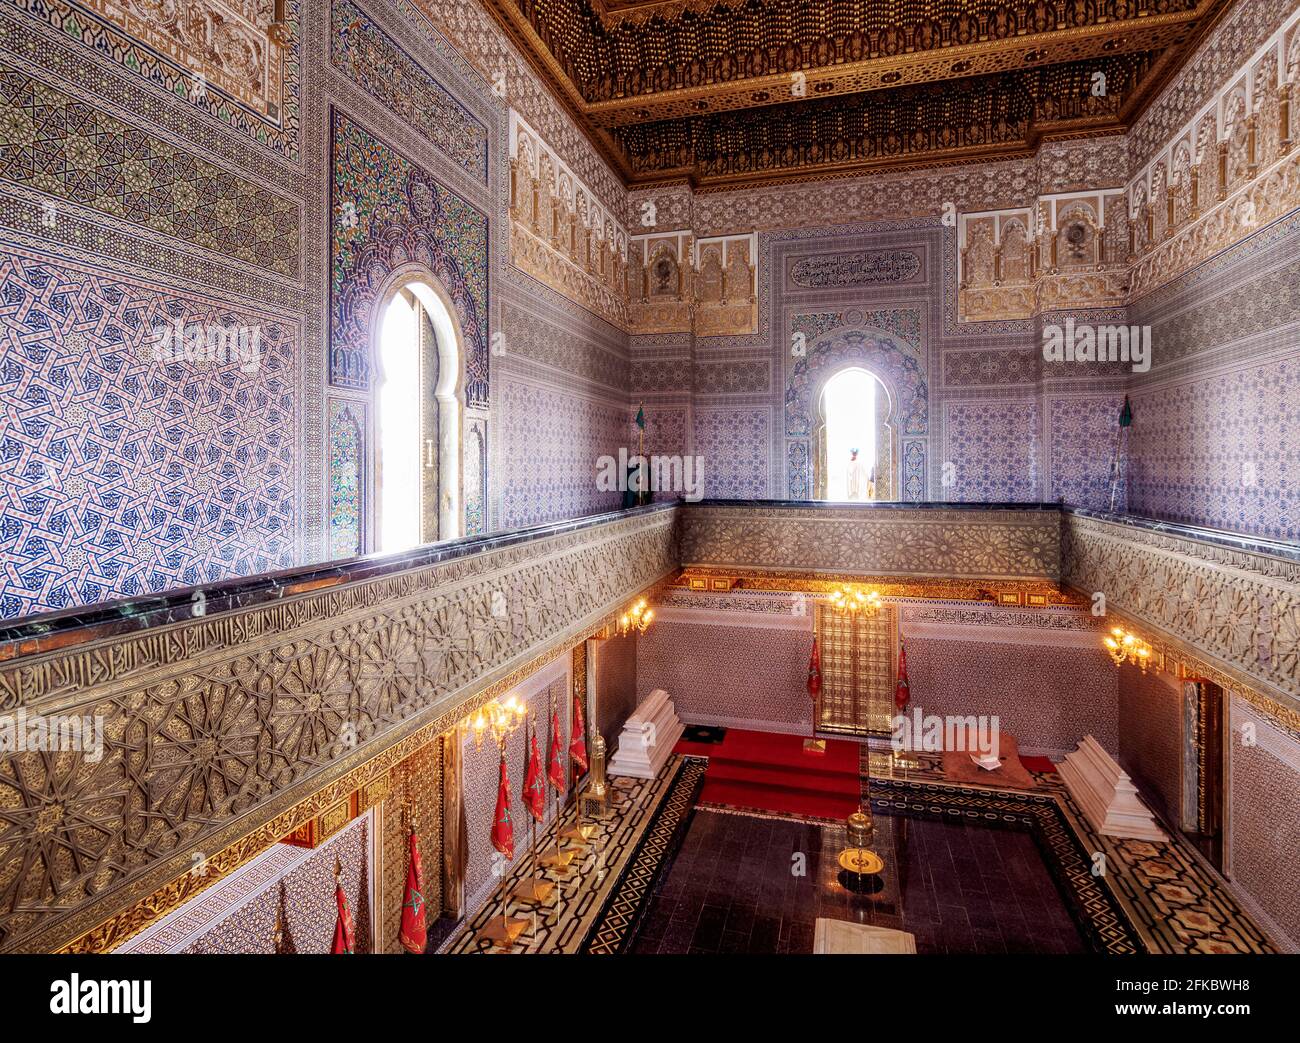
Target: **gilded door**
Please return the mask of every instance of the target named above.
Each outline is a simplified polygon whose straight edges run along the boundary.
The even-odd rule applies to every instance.
[[[890,733],[890,721],[894,714],[895,649],[897,642],[897,610],[885,605],[874,615],[839,613],[827,606],[818,606],[815,620],[821,653],[822,688],[818,704],[818,730],[857,735],[882,735]]]

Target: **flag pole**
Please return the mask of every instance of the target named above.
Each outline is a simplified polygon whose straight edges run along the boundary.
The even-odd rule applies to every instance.
[[[551,774],[551,754],[555,757],[557,764],[562,754],[561,745],[558,741],[562,733],[559,724],[556,700],[552,691],[548,703],[551,726],[551,738],[546,769],[543,778],[543,787],[548,786],[555,791],[554,846],[548,847],[542,858],[542,863],[550,869],[567,872],[574,857],[573,852],[561,850],[560,807],[559,785]],[[565,774],[561,771],[559,774],[562,781]]]
[[[514,891],[514,897],[521,901],[536,905],[545,902],[554,886],[550,881],[540,878],[538,874],[536,835],[536,818],[525,800],[530,826],[531,852],[530,850],[531,871],[528,879],[520,883]],[[527,784],[528,766],[532,760],[533,741],[532,716],[530,711],[525,716],[525,784]]]
[[[501,921],[499,925],[495,923],[495,917],[491,918],[478,935],[478,939],[488,941],[490,945],[510,950],[527,925],[527,921],[520,918],[511,919],[508,914],[508,899],[507,886],[509,875],[509,865],[503,869],[497,890],[501,911]],[[499,740],[499,752],[503,763],[506,757],[506,735],[502,734]]]
[[[1120,478],[1120,468],[1121,446],[1124,431],[1132,423],[1132,415],[1128,397],[1126,394],[1119,420],[1111,467],[1111,483],[1109,512],[1113,514],[1115,510],[1115,504]]]

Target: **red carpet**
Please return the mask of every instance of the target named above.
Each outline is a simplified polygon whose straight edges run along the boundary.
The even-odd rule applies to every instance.
[[[828,739],[823,755],[804,752],[802,736],[728,729],[722,744],[681,741],[675,748],[676,753],[709,757],[709,764],[699,802],[820,818],[842,819],[857,809],[859,800],[859,745],[851,741]]]

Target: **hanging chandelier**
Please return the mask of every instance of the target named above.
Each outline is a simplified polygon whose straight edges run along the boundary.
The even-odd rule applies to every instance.
[[[883,601],[881,595],[875,590],[865,591],[858,587],[846,585],[835,591],[830,598],[830,605],[837,613],[853,615],[861,614],[867,617],[874,616],[881,608]]]
[[[527,714],[527,706],[512,694],[504,703],[493,701],[481,708],[471,719],[471,726],[476,748],[481,748],[484,739],[490,735],[494,743],[499,746],[504,742],[506,737],[518,728],[523,722]]]
[[[1104,639],[1104,644],[1113,662],[1118,667],[1127,661],[1135,663],[1140,667],[1142,674],[1146,673],[1152,650],[1147,642],[1120,627],[1115,627]]]
[[[617,632],[620,637],[624,636],[633,631],[644,633],[654,618],[654,611],[649,607],[646,599],[642,598],[629,608],[619,619],[617,625]]]

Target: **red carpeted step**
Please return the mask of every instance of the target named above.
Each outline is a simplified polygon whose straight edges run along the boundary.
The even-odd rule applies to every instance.
[[[856,774],[858,770],[859,746],[856,742],[827,738],[825,753],[809,753],[802,748],[806,736],[729,729],[716,755],[727,759],[826,771],[845,771]]]
[[[1021,763],[1027,770],[1035,772],[1055,773],[1057,769],[1055,765],[1049,758],[1040,756],[1027,756],[1021,755],[1019,759]]]
[[[828,740],[825,753],[812,753],[803,749],[803,736],[730,729],[721,744],[714,745],[709,755],[709,765],[700,798],[701,802],[821,818],[842,819],[857,808],[859,800],[859,745],[845,740]]]
[[[710,779],[768,786],[773,788],[815,793],[844,793],[853,795],[858,793],[860,785],[858,773],[832,773],[813,770],[799,771],[780,765],[769,765],[731,760],[727,758],[712,758],[707,772]]]
[[[818,795],[813,793],[778,790],[768,787],[728,781],[713,781],[707,777],[699,798],[700,802],[810,817],[833,819],[843,819],[857,809],[858,801],[842,795]]]

